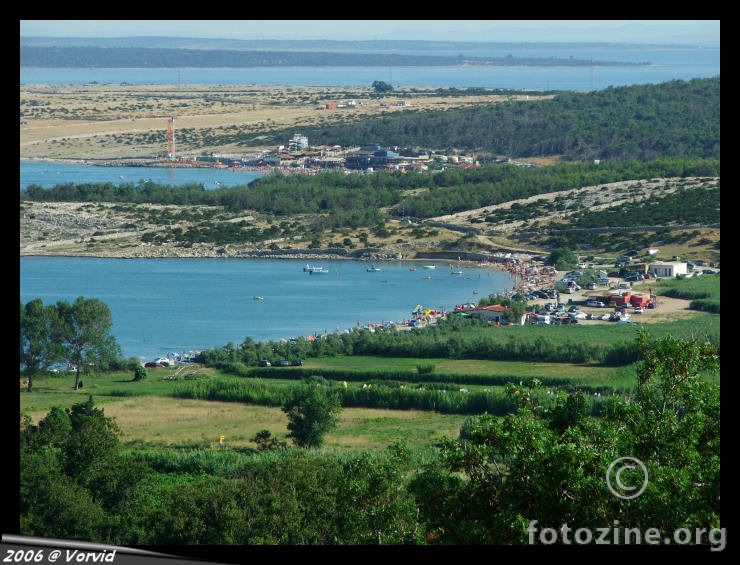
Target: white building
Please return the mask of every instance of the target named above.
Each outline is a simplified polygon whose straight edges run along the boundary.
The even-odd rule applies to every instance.
[[[307,137],[300,134],[295,134],[289,142],[289,151],[295,152],[303,149],[308,148],[309,145]]]
[[[665,278],[674,278],[678,275],[686,275],[688,271],[687,263],[680,261],[657,261],[649,265],[648,271],[656,277]]]

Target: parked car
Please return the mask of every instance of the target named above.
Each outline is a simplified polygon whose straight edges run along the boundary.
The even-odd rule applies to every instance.
[[[630,282],[635,282],[644,280],[645,276],[639,273],[631,273],[623,278],[625,279],[623,280]]]
[[[576,312],[571,312],[569,315],[572,321],[571,324],[575,320],[586,319],[587,316],[585,312],[579,311],[574,311]]]
[[[634,309],[634,313],[636,314],[640,314],[644,313],[644,308],[641,306],[636,306]]]
[[[709,275],[716,274],[717,271],[710,269],[703,269],[701,272],[706,275]]]
[[[270,361],[265,359],[264,359],[259,362],[259,366],[262,367],[269,367],[272,365]]]
[[[301,359],[294,359],[292,363],[293,366],[302,366],[303,364]]]
[[[591,307],[596,307],[598,308],[605,307],[605,303],[596,299],[591,298],[593,299],[589,299],[586,303],[586,306]]]
[[[592,282],[587,285],[587,289],[590,290],[597,290],[598,288],[598,283],[594,282]]]
[[[278,366],[282,367],[286,367],[289,366],[289,363],[287,359],[280,359],[278,362]]]

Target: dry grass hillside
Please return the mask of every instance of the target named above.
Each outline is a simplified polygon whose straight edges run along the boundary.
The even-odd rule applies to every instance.
[[[437,95],[433,89],[396,90],[392,96],[381,99],[372,97],[372,88],[302,87],[238,85],[20,85],[20,158],[78,159],[95,160],[134,158],[154,158],[166,153],[167,119],[174,117],[179,133],[176,149],[180,156],[217,152],[228,154],[244,153],[245,149],[238,145],[209,145],[215,135],[258,132],[268,129],[293,128],[299,134],[301,127],[400,112],[427,110],[442,110],[507,100],[507,96],[495,95],[469,97]],[[325,109],[328,104],[338,105],[336,109]],[[342,104],[354,100],[355,106]],[[403,107],[395,104],[403,99]],[[276,149],[273,144],[264,149]]]
[[[197,155],[212,151],[224,154],[244,154],[244,148],[236,145],[209,145],[213,140],[231,133],[283,128],[299,131],[304,126],[363,118],[387,113],[451,108],[504,101],[505,96],[445,97],[429,89],[399,90],[383,100],[372,97],[371,88],[170,85],[20,85],[20,157],[31,159],[85,160],[89,162],[162,157],[166,151],[167,119],[174,115],[179,133],[177,151],[181,155]],[[274,239],[261,246],[163,245],[143,244],[140,238],[147,233],[151,237],[172,227],[151,221],[153,206],[147,206],[147,213],[133,207],[83,203],[20,203],[20,255],[77,255],[134,257],[171,256],[240,256],[276,247],[298,251],[308,248],[311,243],[300,235],[312,218],[295,218],[295,235]],[[387,237],[371,237],[366,245],[384,249],[378,258],[412,258],[439,251],[545,253],[549,250],[531,240],[526,245],[512,235],[519,231],[567,226],[569,210],[528,221],[528,226],[512,221],[489,222],[494,206],[434,219],[447,226],[420,230],[418,226],[389,220]],[[675,190],[677,183],[667,178],[636,183],[619,183],[570,191],[569,198],[583,207],[628,206],[642,199]],[[719,229],[702,229],[673,234],[670,243],[663,242],[657,233],[649,245],[661,248],[661,259],[676,255],[719,262]],[[256,228],[268,228],[273,218],[243,213],[224,214],[215,221],[233,222],[246,219]],[[326,245],[349,239],[356,248],[364,247],[362,229],[351,233],[326,233]],[[477,227],[485,233],[474,238],[464,238],[465,227]],[[354,100],[357,106],[326,109],[326,104]],[[608,250],[582,250],[589,254],[612,253]],[[178,217],[178,207],[170,207],[168,216]],[[554,160],[543,160],[535,164],[546,165]],[[187,231],[187,223],[177,226]],[[404,106],[393,103],[403,99]],[[545,195],[535,199],[555,198]]]

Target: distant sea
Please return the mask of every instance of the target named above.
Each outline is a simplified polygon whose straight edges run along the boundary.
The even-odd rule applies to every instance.
[[[183,87],[188,84],[202,84],[286,86],[370,87],[374,81],[383,81],[400,88],[491,88],[529,90],[591,91],[613,87],[663,83],[673,80],[690,80],[696,78],[711,78],[720,75],[720,48],[633,46],[622,48],[614,47],[608,49],[564,48],[538,49],[532,47],[499,51],[494,47],[464,54],[473,56],[516,57],[537,57],[646,64],[622,66],[587,65],[583,66],[507,67],[315,67],[193,68],[20,68],[20,84],[156,84]],[[430,54],[450,55],[449,51]]]

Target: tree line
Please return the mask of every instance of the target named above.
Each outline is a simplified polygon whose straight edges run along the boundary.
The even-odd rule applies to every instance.
[[[543,194],[620,181],[656,178],[720,177],[719,159],[687,159],[673,158],[644,163],[571,163],[538,168],[523,168],[502,164],[494,164],[474,169],[450,169],[432,174],[410,174],[393,171],[379,171],[369,175],[349,175],[339,172],[327,172],[320,175],[286,175],[278,173],[256,179],[247,185],[208,190],[200,183],[173,186],[143,180],[138,183],[64,183],[48,188],[31,184],[21,195],[22,199],[34,201],[150,203],[186,206],[199,205],[221,207],[230,212],[250,210],[280,218],[312,213],[323,229],[370,227],[382,222],[386,216],[424,219],[494,205]],[[719,223],[719,189],[683,192],[681,197],[672,196],[656,197],[640,208],[640,224],[661,225],[668,223]],[[621,211],[623,218],[614,218],[620,211],[584,211],[576,218],[574,227],[592,228],[600,226],[635,225],[635,210]],[[508,214],[523,213],[531,208],[514,207]],[[241,225],[235,236],[252,226]],[[184,207],[182,214],[191,213]]]

